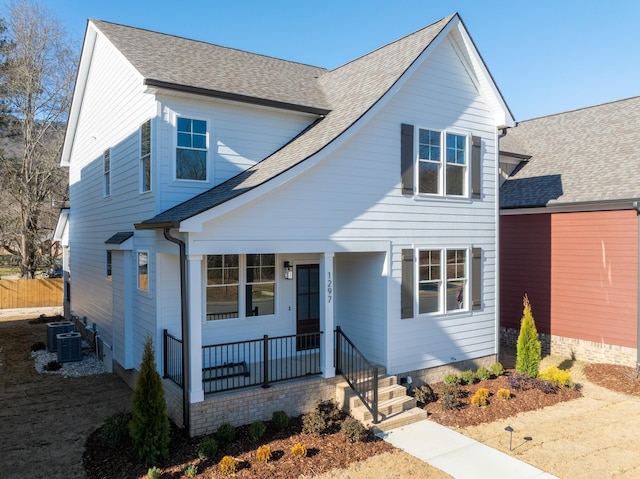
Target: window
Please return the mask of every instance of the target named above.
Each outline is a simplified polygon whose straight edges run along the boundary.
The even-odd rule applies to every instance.
[[[457,196],[466,196],[467,158],[467,136],[463,135],[424,129],[419,129],[418,142],[418,189],[419,193],[432,194],[440,194],[444,191],[446,195]]]
[[[275,311],[274,305],[275,295],[275,254],[247,254],[246,259],[246,316],[253,316],[272,315]]]
[[[111,280],[112,276],[112,251],[107,249],[106,254],[106,276],[108,280]]]
[[[207,278],[206,299],[207,303],[206,318],[208,320],[226,319],[239,317],[239,255],[213,255],[207,256]]]
[[[203,120],[199,120],[179,117],[177,120],[177,138],[176,161],[176,178],[190,180],[207,180],[207,122]]]
[[[140,128],[140,192],[146,192],[151,190],[151,120],[147,120]]]
[[[468,309],[467,292],[467,249],[435,249],[433,250],[420,250],[418,254],[418,279],[419,287],[418,310],[420,314],[443,312]]]
[[[104,196],[110,196],[111,190],[110,154],[110,149],[106,149],[104,153],[103,159],[104,173]]]
[[[138,254],[138,289],[145,291],[149,291],[148,278],[148,252],[139,251]]]

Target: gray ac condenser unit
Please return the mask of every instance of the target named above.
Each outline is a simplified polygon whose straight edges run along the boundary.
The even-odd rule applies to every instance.
[[[77,361],[82,360],[82,338],[80,332],[61,333],[57,335],[57,359],[59,363]]]
[[[70,321],[59,321],[57,322],[52,322],[47,324],[47,350],[50,352],[57,352],[57,335],[63,333],[74,332],[74,323]]]

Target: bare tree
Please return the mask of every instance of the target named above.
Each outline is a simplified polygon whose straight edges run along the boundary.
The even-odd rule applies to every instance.
[[[0,42],[0,97],[5,143],[0,153],[0,246],[10,253],[21,257],[22,277],[33,278],[38,266],[52,262],[51,236],[56,223],[57,211],[68,196],[67,180],[59,165],[59,160],[76,67],[76,55],[64,30],[56,19],[36,1],[14,0],[9,4],[4,37]]]

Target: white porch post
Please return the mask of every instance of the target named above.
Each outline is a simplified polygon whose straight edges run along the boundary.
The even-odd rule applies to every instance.
[[[323,377],[330,378],[335,376],[335,368],[333,363],[334,345],[334,306],[335,300],[334,293],[335,289],[334,284],[334,252],[324,252],[321,258],[320,265],[320,278],[321,290],[320,307],[321,329],[323,333],[321,340],[322,345],[321,349],[321,365],[323,372]]]
[[[202,323],[203,313],[202,309],[203,273],[202,269],[203,255],[187,255],[188,263],[188,299],[187,297],[189,317],[188,320],[189,331],[187,340],[189,345],[189,402],[193,403],[204,401],[204,392],[202,386]]]

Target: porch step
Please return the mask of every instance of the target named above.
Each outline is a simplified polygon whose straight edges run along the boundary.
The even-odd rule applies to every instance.
[[[387,420],[391,417],[399,414],[405,411],[416,407],[416,399],[406,395],[403,397],[396,397],[383,401],[379,401],[378,406],[378,418],[381,422]],[[373,417],[370,411],[363,405],[356,407],[350,411],[351,416],[366,424],[373,422]]]
[[[428,418],[428,412],[417,407],[412,408],[407,410],[389,418],[381,421],[377,425],[370,422],[366,424],[373,433],[377,434],[391,430],[396,428],[405,426]]]

